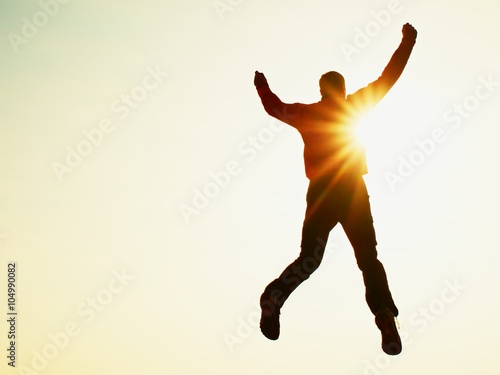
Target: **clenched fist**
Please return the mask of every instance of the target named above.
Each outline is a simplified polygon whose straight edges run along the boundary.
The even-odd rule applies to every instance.
[[[267,79],[266,78],[263,73],[256,71],[255,72],[254,80],[254,84],[258,89],[258,87],[268,85]]]
[[[406,23],[403,27],[402,30],[403,38],[407,38],[411,40],[416,40],[417,35],[417,31],[416,30],[410,23]]]

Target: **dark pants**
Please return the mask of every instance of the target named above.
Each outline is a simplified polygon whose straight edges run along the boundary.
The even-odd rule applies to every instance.
[[[365,297],[368,305],[373,314],[383,307],[387,307],[397,316],[398,312],[389,290],[386,274],[383,265],[377,258],[376,239],[367,190],[362,176],[357,176],[335,181],[333,177],[324,177],[310,182],[307,194],[307,206],[302,233],[301,251],[299,257],[285,269],[281,275],[267,286],[264,295],[270,296],[281,307],[292,292],[318,268],[323,257],[329,233],[340,222],[352,245],[358,266],[362,273],[366,291]]]

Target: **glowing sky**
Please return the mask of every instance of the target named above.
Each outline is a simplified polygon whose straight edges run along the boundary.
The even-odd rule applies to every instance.
[[[17,264],[17,369],[10,368],[2,355],[0,373],[83,374],[114,375],[355,374],[495,374],[500,370],[496,357],[500,332],[499,274],[493,266],[499,263],[498,220],[500,179],[497,172],[500,98],[499,5],[492,1],[369,1],[309,0],[67,1],[0,2],[0,303],[2,352],[7,350],[7,263]],[[258,329],[258,299],[264,287],[298,255],[307,184],[303,169],[301,140],[298,132],[273,120],[264,112],[252,82],[255,69],[265,73],[272,89],[283,101],[311,103],[319,99],[318,78],[328,69],[344,74],[349,94],[378,78],[400,41],[402,25],[410,21],[418,31],[417,43],[402,77],[369,118],[368,184],[381,256],[399,309],[404,346],[402,355],[390,358],[381,351],[379,333],[364,301],[362,279],[349,244],[340,226],[332,232],[325,260],[317,272],[293,294],[282,311],[282,335],[275,343],[264,338]]]

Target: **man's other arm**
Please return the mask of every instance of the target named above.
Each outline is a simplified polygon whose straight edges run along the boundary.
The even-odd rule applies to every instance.
[[[266,78],[262,72],[255,71],[254,84],[266,112],[271,116],[276,118],[281,121],[293,126],[294,120],[297,116],[298,111],[300,110],[301,104],[287,104],[282,102],[270,89]]]
[[[408,23],[403,26],[402,33],[403,35],[402,40],[399,46],[392,56],[388,64],[378,79],[367,86],[348,96],[348,98],[356,103],[374,105],[382,99],[398,80],[402,73],[406,65],[416,41],[417,32],[413,26]]]

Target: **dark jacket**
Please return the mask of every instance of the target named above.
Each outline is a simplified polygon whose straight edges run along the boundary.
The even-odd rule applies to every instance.
[[[297,129],[301,135],[304,142],[304,159],[306,176],[311,180],[328,175],[362,175],[367,173],[366,158],[364,150],[355,139],[354,129],[358,117],[364,114],[381,100],[397,81],[402,73],[405,67],[416,40],[412,38],[404,38],[379,78],[367,86],[344,98],[328,98],[312,104],[287,104],[282,102],[270,89],[268,84],[258,85],[257,90],[265,109],[268,114]]]

